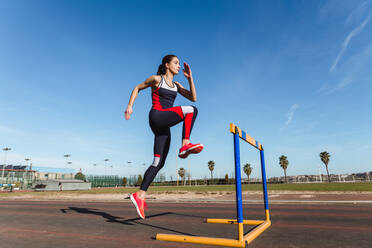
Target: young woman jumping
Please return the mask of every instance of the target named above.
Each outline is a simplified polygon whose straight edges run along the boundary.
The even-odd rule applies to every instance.
[[[128,105],[125,111],[125,117],[127,121],[133,112],[132,106],[138,94],[138,92],[149,87],[152,87],[152,107],[149,114],[149,124],[155,136],[154,143],[154,159],[152,164],[146,171],[139,191],[129,196],[135,206],[140,217],[145,218],[144,208],[146,207],[145,195],[148,188],[161,168],[163,167],[169,150],[171,138],[170,128],[178,123],[183,122],[182,143],[178,156],[183,159],[192,153],[200,153],[203,149],[203,144],[190,144],[190,135],[198,112],[196,107],[192,106],[179,106],[173,107],[174,101],[178,93],[191,101],[196,102],[196,92],[190,67],[187,63],[184,63],[183,73],[189,83],[190,90],[185,89],[180,83],[173,81],[174,76],[178,74],[180,69],[180,62],[176,55],[167,55],[162,60],[162,64],[159,65],[157,75],[150,76],[142,83],[136,86],[132,92]]]

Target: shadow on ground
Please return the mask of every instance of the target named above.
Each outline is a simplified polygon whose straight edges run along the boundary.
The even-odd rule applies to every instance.
[[[139,222],[143,219],[139,218],[135,218],[127,219],[122,218],[124,217],[114,216],[110,214],[99,210],[100,209],[88,208],[73,207],[69,207],[66,209],[60,209],[61,212],[66,213],[69,211],[74,211],[81,214],[88,214],[100,216],[105,219],[106,219],[107,222],[118,223],[126,225],[133,225],[137,224],[146,226],[166,231],[168,231],[184,235],[196,236],[196,235],[189,233],[179,231],[159,226],[153,225],[147,223]],[[187,216],[183,214],[179,214],[171,212],[165,212],[163,213],[162,213],[146,216],[146,219],[149,219],[166,215],[176,215]],[[205,217],[198,216],[186,215],[192,217],[204,218]]]

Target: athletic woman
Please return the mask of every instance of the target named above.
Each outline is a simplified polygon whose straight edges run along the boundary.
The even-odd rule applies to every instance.
[[[174,101],[178,93],[191,101],[195,102],[197,98],[191,70],[188,64],[184,63],[183,73],[189,83],[190,90],[185,89],[179,82],[173,82],[174,76],[178,74],[180,69],[179,59],[174,55],[167,55],[162,60],[162,64],[159,65],[157,75],[150,76],[142,83],[136,86],[132,92],[128,105],[125,111],[125,118],[128,120],[133,112],[132,106],[137,96],[139,91],[151,87],[152,91],[152,107],[149,114],[149,124],[155,136],[154,145],[154,159],[152,164],[146,171],[139,191],[129,196],[135,206],[140,217],[145,218],[144,208],[146,207],[145,195],[148,188],[159,171],[163,167],[169,150],[171,138],[170,127],[171,127],[183,121],[182,144],[178,156],[183,159],[192,153],[197,153],[201,152],[203,148],[203,144],[194,144],[190,143],[190,135],[198,112],[196,107],[192,106],[179,106],[173,107]]]

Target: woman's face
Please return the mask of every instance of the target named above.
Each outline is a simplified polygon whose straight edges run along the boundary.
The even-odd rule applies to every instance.
[[[180,67],[179,59],[177,57],[173,57],[171,61],[170,62],[166,64],[166,66],[170,71],[172,74],[177,75],[179,73]]]

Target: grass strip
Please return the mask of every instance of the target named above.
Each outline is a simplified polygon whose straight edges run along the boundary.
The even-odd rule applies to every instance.
[[[268,184],[268,191],[302,191],[325,192],[372,192],[372,182],[367,183],[317,183],[295,184]],[[42,192],[8,192],[0,193],[0,198],[9,197],[30,195],[37,196],[50,196],[60,194],[127,194],[137,191],[139,187],[120,187],[118,188],[94,188],[90,190],[64,191]],[[197,193],[220,192],[235,192],[235,185],[208,185],[206,186],[153,186],[149,188],[149,193],[183,193],[192,192]],[[245,184],[241,186],[243,191],[262,191],[262,184]]]

